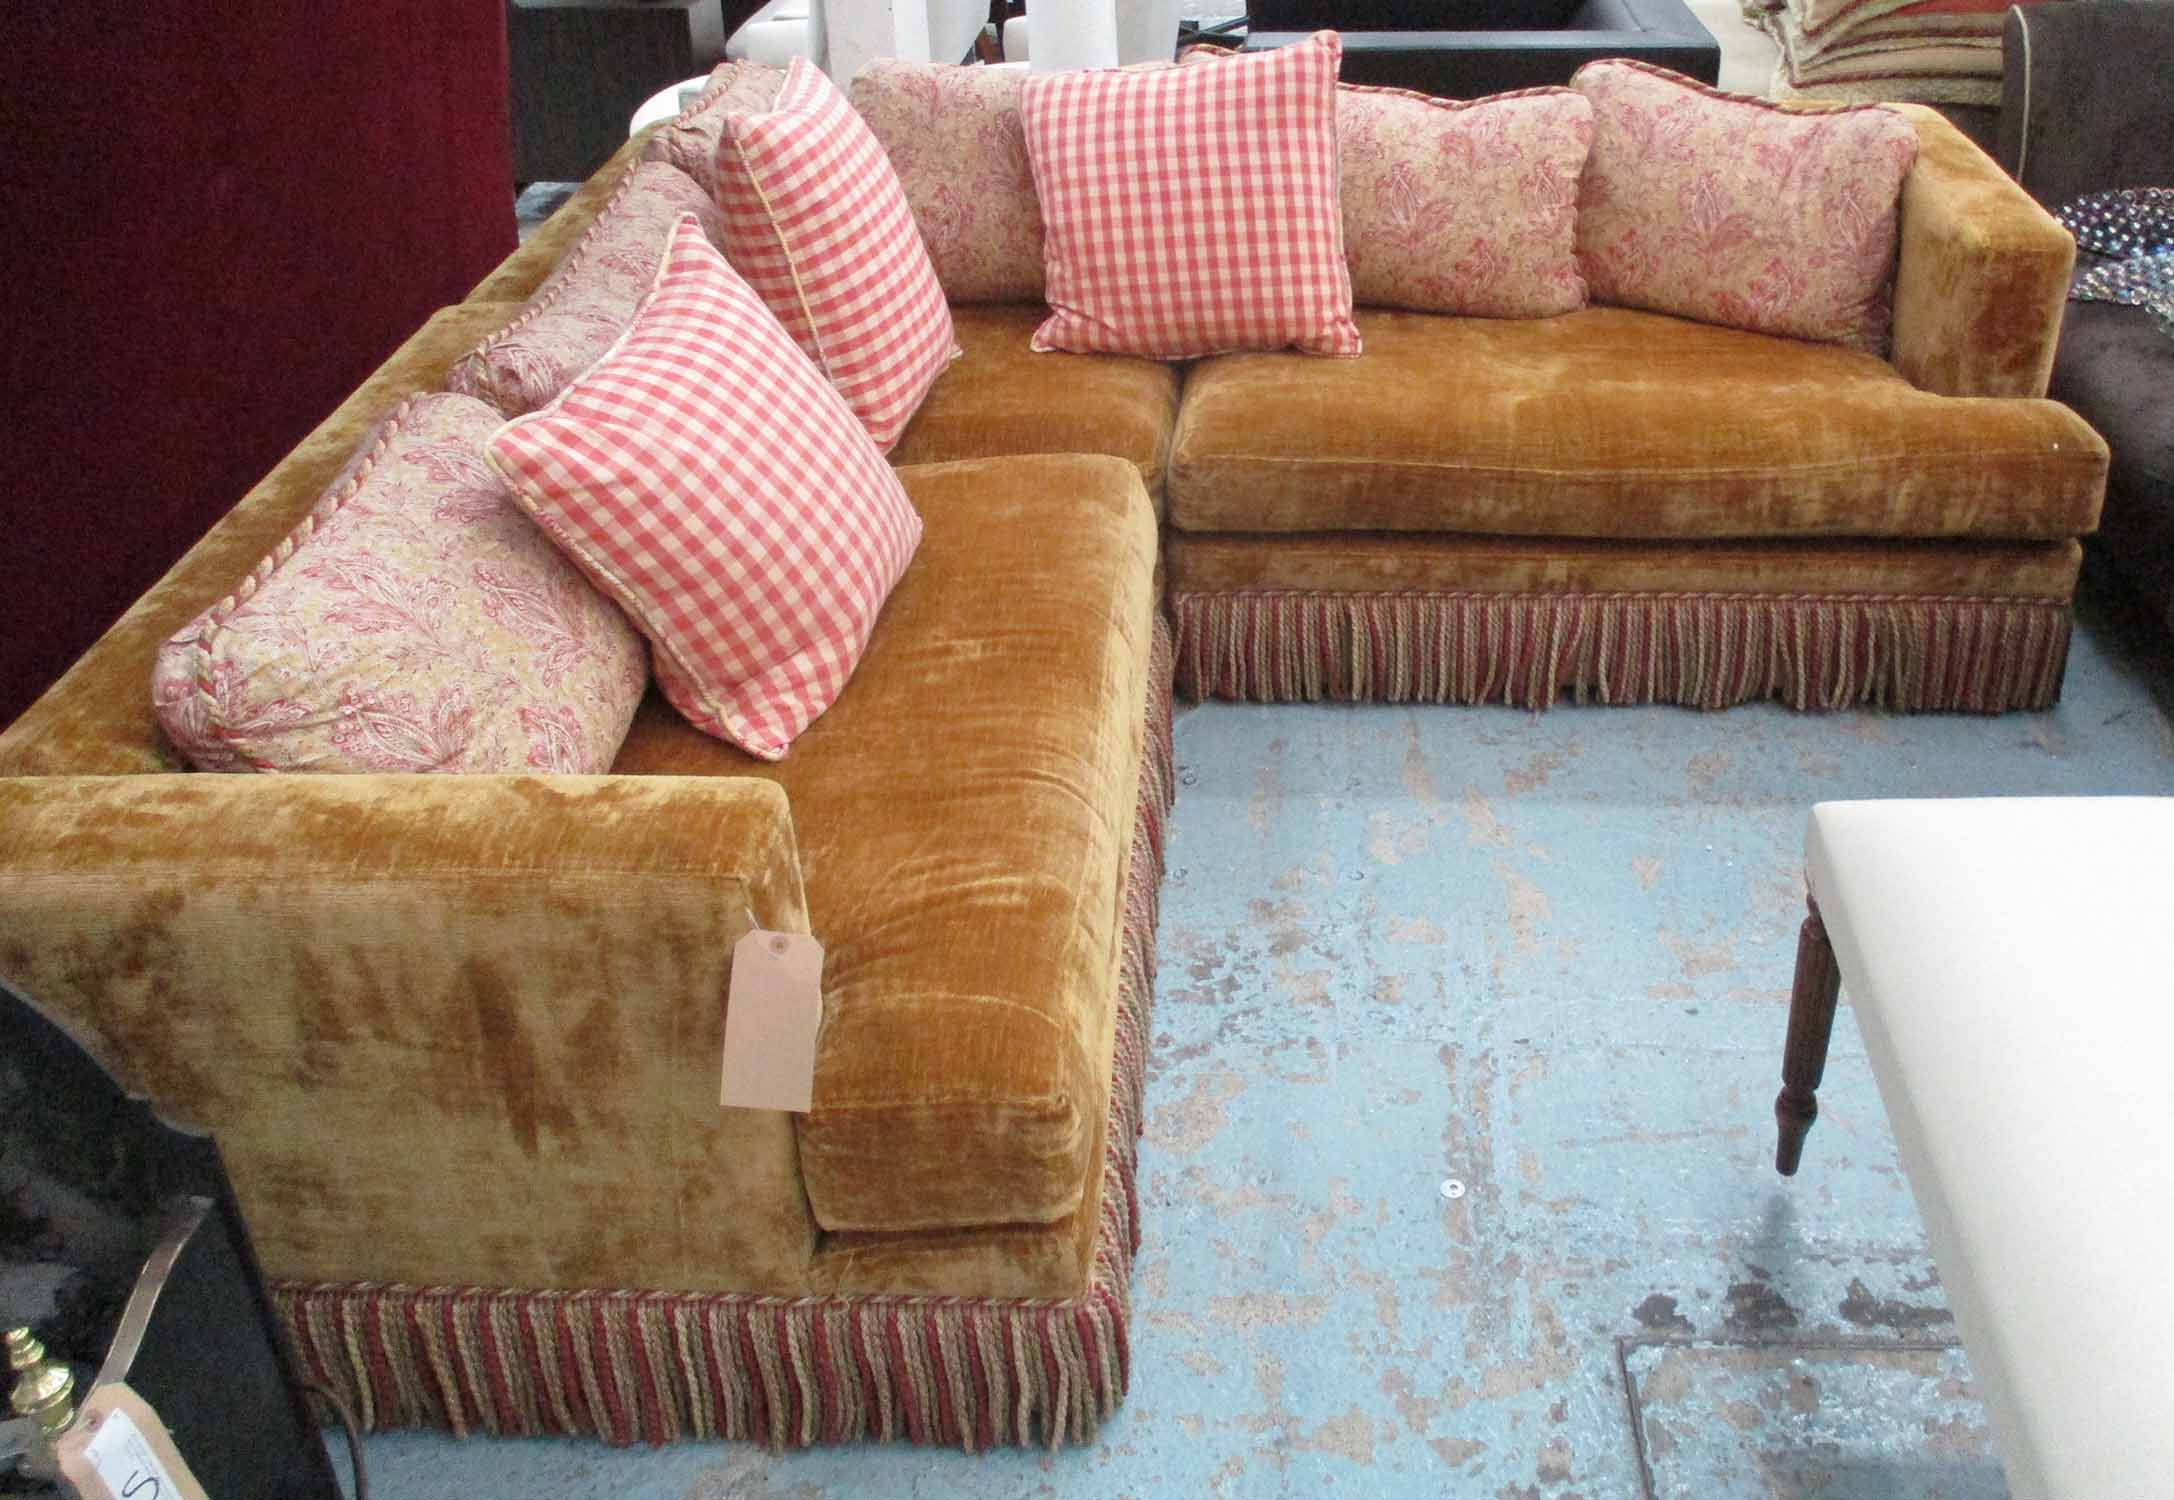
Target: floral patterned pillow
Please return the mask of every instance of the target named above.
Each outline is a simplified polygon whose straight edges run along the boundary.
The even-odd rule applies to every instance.
[[[218,771],[602,773],[614,759],[647,683],[647,647],[618,608],[594,588],[517,507],[484,458],[484,444],[504,420],[494,409],[464,396],[435,394],[409,398],[364,444],[310,515],[239,584],[160,648],[152,683],[155,712],[170,739],[200,769]]]
[[[666,241],[682,214],[694,213],[715,241],[722,231],[711,195],[680,169],[660,161],[637,161],[591,227],[529,301],[524,313],[455,362],[447,375],[447,390],[487,402],[509,419],[539,409],[596,361],[626,328],[655,275]]]
[[[1338,89],[1337,112],[1345,247],[1358,303],[1497,318],[1544,317],[1575,310],[1586,300],[1576,255],[1576,219],[1580,179],[1592,138],[1592,106],[1567,89],[1539,88],[1460,103],[1395,90],[1346,85]]]
[[[765,111],[771,107],[783,83],[786,70],[749,61],[727,59],[712,72],[703,93],[676,118],[658,129],[643,146],[640,159],[667,163],[690,175],[714,201],[718,195],[716,155],[727,117],[735,111]]]
[[[1026,75],[1019,70],[875,60],[852,80],[848,96],[890,158],[948,300],[958,304],[1038,301],[1044,296],[1044,229],[1018,108]]]
[[[1874,104],[1807,115],[1717,91],[1661,69],[1623,59],[1581,67],[1572,85],[1594,104],[1594,140],[1581,191],[1577,228],[1579,257],[1594,300],[1661,311],[1713,323],[1883,353],[1889,332],[1901,189],[1919,151],[1915,130],[1901,114]]]

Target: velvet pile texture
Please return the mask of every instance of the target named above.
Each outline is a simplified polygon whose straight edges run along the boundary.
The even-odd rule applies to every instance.
[[[191,776],[0,779],[0,968],[166,1110],[215,1130],[264,1266],[271,1275],[511,1286],[804,1290],[816,1228],[800,1188],[791,1117],[716,1106],[723,996],[734,942],[752,926],[804,932],[809,925],[787,800],[774,785],[727,777]]]
[[[2072,413],[2049,401],[1950,400],[1915,388],[1873,355],[1619,308],[1593,308],[1555,318],[1521,322],[1366,310],[1358,319],[1368,352],[1351,362],[1241,353],[1200,362],[1189,374],[1171,457],[1167,504],[1173,524],[1184,532],[1395,531],[1689,541],[1782,536],[2070,538],[2095,523],[2106,459],[2104,443]]]
[[[1941,395],[2005,397],[2045,395],[2075,253],[2073,238],[1977,148],[1927,106],[1897,105],[1919,129],[1920,157],[1903,187],[1901,241],[1896,274],[1891,358],[1899,374],[1918,388]]]
[[[774,778],[791,797],[817,936],[826,942],[826,1021],[819,1045],[813,1110],[800,1126],[801,1166],[818,1219],[828,1230],[899,1231],[1060,1222],[1084,1206],[1106,1108],[1122,880],[1140,764],[1156,557],[1155,520],[1134,468],[1118,458],[1055,455],[901,469],[925,528],[919,556],[895,588],[853,681],[783,760],[768,766],[696,732],[654,698],[639,712],[614,770],[629,775],[752,775]],[[911,796],[902,796],[900,756],[870,752],[881,744],[912,759]]]
[[[1179,397],[1180,369],[1166,363],[1105,354],[1037,355],[1027,343],[1044,314],[1037,305],[995,304],[953,307],[954,332],[963,356],[933,389],[890,456],[895,464],[906,465],[1046,452],[1112,454],[1132,461],[1159,508]]]

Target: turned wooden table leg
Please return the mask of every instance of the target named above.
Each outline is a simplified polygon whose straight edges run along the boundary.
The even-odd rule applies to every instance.
[[[1817,1115],[1816,1091],[1822,1079],[1839,991],[1840,974],[1816,901],[1807,899],[1808,914],[1801,927],[1783,1061],[1783,1086],[1774,1104],[1779,1130],[1775,1168],[1783,1175],[1793,1175],[1799,1166],[1804,1140]]]

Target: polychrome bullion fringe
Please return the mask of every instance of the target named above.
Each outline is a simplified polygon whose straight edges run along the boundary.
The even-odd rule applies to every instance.
[[[504,1435],[591,1433],[616,1443],[702,1438],[756,1441],[777,1448],[866,1439],[983,1447],[1086,1442],[1124,1397],[1129,1378],[1130,1274],[1140,1235],[1135,1173],[1165,825],[1172,804],[1171,631],[1157,616],[1139,802],[1125,894],[1115,1051],[1100,1222],[1089,1289],[1066,1301],[862,1296],[790,1298],[613,1290],[533,1291],[359,1283],[275,1283],[273,1293],[308,1377],[341,1394],[366,1429],[423,1425]]]
[[[1259,591],[1177,596],[1177,690],[1189,696],[1260,701],[1487,702],[1543,709],[1563,692],[1612,704],[1671,703],[1710,709],[1771,697],[1800,710],[1872,705],[1900,711],[2042,709],[2058,700],[2070,638],[2069,607],[2060,601],[1923,596],[1711,594],[1324,593]]]

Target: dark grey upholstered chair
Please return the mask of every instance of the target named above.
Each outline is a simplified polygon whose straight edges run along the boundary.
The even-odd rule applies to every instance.
[[[1248,51],[1286,45],[1317,29],[1334,28],[1343,34],[1345,82],[1401,87],[1449,98],[1472,98],[1513,89],[1565,83],[1583,63],[1605,57],[1636,57],[1713,84],[1719,78],[1719,46],[1681,0],[1348,0],[1248,0]]]
[[[2012,8],[2007,15],[1999,160],[2040,202],[2052,208],[2083,194],[2109,188],[2174,186],[2174,110],[2169,109],[2169,89],[2174,86],[2174,0],[2071,0],[2062,4]],[[2049,394],[2069,405],[2106,438],[2113,452],[2105,508],[2094,550],[2138,588],[2174,629],[2174,340],[2141,308],[2098,302],[2071,302],[2067,306]]]

